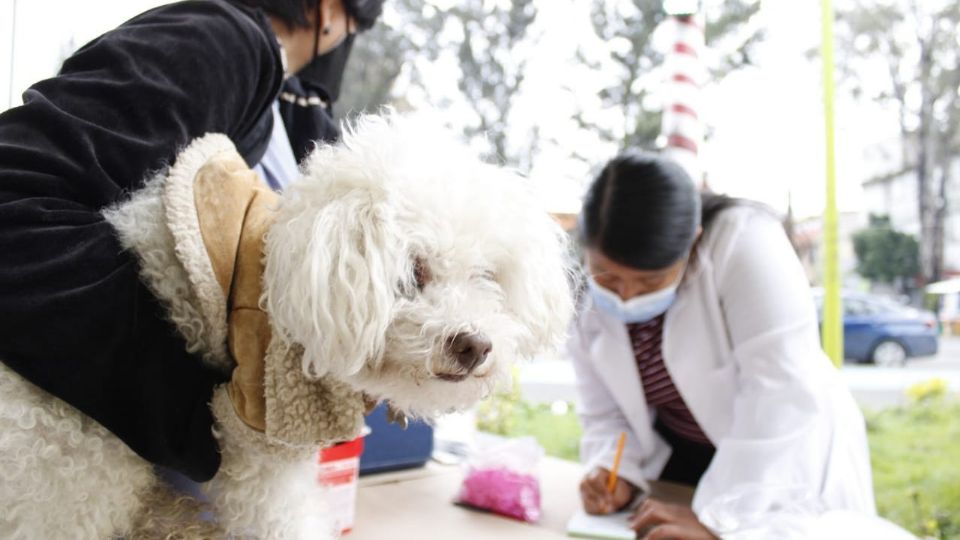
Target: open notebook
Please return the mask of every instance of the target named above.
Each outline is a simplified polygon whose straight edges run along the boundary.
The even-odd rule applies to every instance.
[[[632,540],[636,539],[636,533],[628,525],[628,521],[633,511],[625,511],[602,516],[588,515],[582,510],[578,510],[571,518],[567,525],[567,534],[573,537],[618,540]]]

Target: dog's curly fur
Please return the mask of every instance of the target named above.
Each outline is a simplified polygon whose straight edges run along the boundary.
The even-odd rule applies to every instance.
[[[451,137],[429,122],[388,114],[363,118],[346,130],[342,144],[318,147],[303,167],[303,176],[286,190],[265,241],[264,305],[280,347],[303,349],[301,365],[277,363],[290,373],[272,374],[280,380],[318,379],[317,387],[333,397],[321,402],[332,441],[355,428],[356,401],[333,398],[363,393],[410,415],[427,418],[472,405],[503,379],[511,362],[550,350],[561,341],[572,306],[564,233],[542,210],[522,178],[502,168],[484,164]],[[223,460],[218,473],[205,487],[210,496],[209,508],[171,491],[155,476],[153,468],[97,423],[0,365],[0,532],[3,538],[177,538],[200,537],[266,538],[321,538],[335,535],[323,512],[323,495],[314,482],[315,445],[287,443],[249,428],[237,417],[224,387],[216,388],[212,404]],[[125,203],[104,213],[126,246],[138,255],[144,280],[167,307],[172,321],[202,360],[227,371],[233,366],[224,346],[224,297],[190,274],[207,271],[183,262],[202,250],[159,224],[191,196],[170,189],[170,181],[232,146],[224,136],[210,134],[187,148],[173,167],[157,175]],[[462,333],[485,335],[493,345],[488,357],[476,369],[465,368],[449,353],[449,340]],[[271,400],[267,406],[284,414],[306,416],[296,399]],[[199,519],[205,509],[217,516],[214,523]]]
[[[393,117],[365,117],[344,134],[343,144],[318,148],[305,165],[305,178],[289,187],[267,238],[266,305],[273,321],[289,340],[305,346],[304,371],[317,376],[330,374],[409,413],[427,417],[469,405],[486,395],[513,359],[526,358],[560,344],[571,307],[563,231],[543,212],[524,179],[505,169],[484,164],[451,137],[439,137],[426,121]],[[464,331],[484,333],[494,343],[489,360],[471,377],[455,385],[434,376],[457,370],[443,350],[447,338]],[[418,263],[430,278],[419,291],[416,280]],[[325,276],[319,287],[314,277]]]

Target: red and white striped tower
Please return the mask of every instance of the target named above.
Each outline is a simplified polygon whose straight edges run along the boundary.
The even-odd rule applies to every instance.
[[[664,8],[670,17],[665,21],[668,46],[664,65],[666,73],[663,95],[662,139],[665,145],[663,153],[684,167],[698,185],[702,184],[703,180],[700,152],[704,137],[704,128],[700,112],[700,89],[705,82],[707,73],[703,61],[703,54],[705,50],[704,24],[697,0],[664,0]]]

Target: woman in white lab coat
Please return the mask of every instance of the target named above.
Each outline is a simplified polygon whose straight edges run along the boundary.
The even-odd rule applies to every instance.
[[[609,162],[587,193],[579,225],[588,274],[586,292],[568,346],[577,373],[583,429],[581,456],[588,470],[579,488],[587,512],[605,513],[625,508],[652,478],[683,483],[696,487],[692,509],[647,501],[635,514],[632,525],[652,538],[700,539],[748,529],[776,518],[835,509],[875,513],[864,420],[837,372],[820,348],[815,307],[804,272],[777,218],[759,206],[716,195],[698,193],[689,176],[677,165],[657,156],[629,152]],[[620,432],[628,434],[614,493],[605,490]]]

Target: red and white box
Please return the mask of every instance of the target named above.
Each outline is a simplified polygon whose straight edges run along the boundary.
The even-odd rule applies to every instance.
[[[319,470],[317,478],[318,483],[326,489],[330,515],[342,534],[349,532],[354,526],[360,459],[364,446],[363,436],[353,440],[322,449],[319,454]]]

